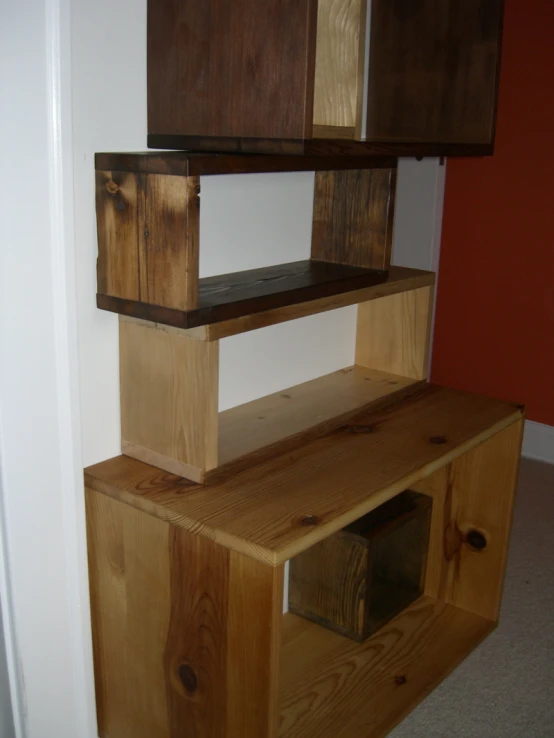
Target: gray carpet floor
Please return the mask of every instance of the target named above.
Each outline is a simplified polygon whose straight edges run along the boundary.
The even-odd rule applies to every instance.
[[[554,738],[554,466],[524,459],[521,468],[500,625],[496,631],[396,729],[390,734],[390,738]]]

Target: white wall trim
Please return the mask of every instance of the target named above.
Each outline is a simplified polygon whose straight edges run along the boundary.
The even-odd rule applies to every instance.
[[[554,426],[547,425],[531,421],[526,421],[523,440],[522,455],[528,458],[554,464]]]

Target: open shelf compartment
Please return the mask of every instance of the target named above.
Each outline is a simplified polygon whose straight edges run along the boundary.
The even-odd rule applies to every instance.
[[[352,425],[303,444],[287,457],[276,457],[231,479],[206,487],[123,456],[98,464],[85,472],[93,631],[100,734],[109,736],[119,724],[136,738],[170,735],[186,725],[200,734],[257,738],[343,738],[384,736],[456,666],[494,628],[498,618],[509,539],[523,425],[523,409],[496,400],[428,385],[413,396],[361,417]],[[407,488],[433,497],[425,595],[361,645],[292,614],[283,615],[284,563]]]
[[[273,454],[288,452],[299,444],[340,426],[359,413],[408,396],[426,378],[434,275],[412,270],[393,270],[392,278],[385,283],[351,293],[349,299],[365,297],[358,310],[355,365],[222,412],[218,412],[219,372],[219,345],[216,336],[256,327],[256,316],[248,316],[219,326],[219,333],[188,331],[128,318],[120,318],[120,354],[122,449],[125,454],[198,482],[210,483],[259,463]],[[304,304],[303,315],[344,304],[342,296],[331,300],[325,299]],[[266,324],[296,317],[296,312],[275,310],[261,314]]]

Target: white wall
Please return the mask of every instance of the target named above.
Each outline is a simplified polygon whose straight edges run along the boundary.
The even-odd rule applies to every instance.
[[[1,332],[0,391],[0,444],[4,495],[0,509],[0,542],[7,555],[7,567],[0,566],[0,592],[9,598],[8,657],[14,689],[18,738],[94,738],[95,729],[81,467],[119,453],[117,317],[95,309],[94,151],[144,149],[146,140],[145,53],[145,0],[28,0],[4,0],[0,30],[1,104],[10,99],[10,113],[0,116],[4,169],[10,176],[1,178],[2,244],[0,279]],[[307,257],[308,251],[313,175],[303,173],[202,178],[202,275]],[[352,363],[355,307],[224,340],[222,348],[221,407],[229,406]],[[395,253],[410,253],[414,242],[423,256],[436,220],[437,164],[402,164]],[[427,215],[410,207],[412,197],[427,193],[421,204]]]
[[[2,603],[0,598],[0,738],[15,738],[15,732],[12,709],[8,668],[3,627]]]

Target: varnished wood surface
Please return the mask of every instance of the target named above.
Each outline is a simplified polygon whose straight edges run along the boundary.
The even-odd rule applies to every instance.
[[[374,269],[387,270],[390,265],[393,231],[394,207],[396,184],[396,168],[388,169],[316,172],[315,181],[312,242],[311,255],[313,259]]]
[[[430,385],[409,398],[375,413],[360,416],[342,428],[246,471],[220,484],[205,488],[127,457],[118,457],[86,469],[85,477],[88,486],[219,543],[272,565],[278,565],[343,527],[510,425],[522,417],[521,408],[489,398]]]
[[[343,424],[371,404],[373,410],[417,391],[421,383],[408,378],[357,366],[352,366],[227,410],[219,414],[219,442],[218,469],[208,473],[206,477],[209,483],[254,465],[277,454],[286,452]]]
[[[356,738],[363,736],[382,738],[439,684],[496,626],[489,620],[425,596],[412,605],[363,644],[358,644],[290,613],[284,616],[284,627],[281,675],[281,713],[279,738]]]
[[[217,466],[218,438],[219,346],[217,342],[212,343],[197,341],[177,332],[157,329],[153,325],[120,320],[120,389],[122,449],[125,454],[202,482],[206,471]]]
[[[200,186],[198,177],[180,178],[163,174],[146,174],[105,170],[96,172],[96,202],[98,241],[98,254],[97,271],[99,293],[120,299],[131,299],[172,309],[189,310],[198,307],[199,231],[199,198]]]
[[[367,138],[384,138],[389,140],[480,143],[491,143],[494,139],[494,127],[500,58],[503,0],[446,0],[440,3],[430,0],[373,0],[372,4],[367,131]]]
[[[131,172],[149,174],[166,174],[186,177],[191,176],[206,176],[220,174],[232,174],[297,171],[321,171],[370,168],[394,168],[397,163],[395,156],[358,156],[346,157],[342,156],[274,155],[250,155],[215,154],[187,151],[148,151],[144,152],[116,152],[95,154],[95,168],[99,171]]]
[[[129,301],[116,296],[97,294],[97,304],[99,308],[146,320],[189,328],[233,319],[252,314],[271,310],[377,285],[387,280],[387,272],[311,260],[306,260],[201,279],[199,283],[199,308],[184,311],[145,302]]]
[[[116,738],[182,738],[183,734],[201,738],[276,738],[278,727],[278,684],[282,615],[283,567],[274,569],[151,516],[87,488],[86,499],[94,660],[99,734]]]
[[[367,301],[433,284],[436,276],[431,272],[392,266],[383,277],[371,285],[323,297],[313,297],[305,301],[290,304],[256,313],[248,313],[238,317],[225,319],[192,328],[188,336],[211,341],[274,324]],[[150,305],[145,306],[137,301],[123,300],[100,294],[97,297],[97,307],[126,316],[185,330],[190,328],[191,318],[188,312]]]
[[[356,342],[356,363],[362,365],[416,379],[427,378],[434,291],[432,287],[423,287],[412,291],[389,296],[377,301],[359,303]]]
[[[318,9],[313,120],[314,126],[331,126],[360,131],[362,107],[367,0],[319,0]]]
[[[304,138],[311,129],[312,118],[317,0],[281,0],[270,4],[249,0],[148,0],[147,80],[148,96],[148,131],[152,134],[176,134],[284,138]]]
[[[235,153],[320,156],[356,156],[415,157],[419,158],[447,156],[464,157],[478,157],[492,155],[494,151],[493,143],[461,143],[454,141],[435,142],[419,141],[393,141],[376,139],[364,141],[336,138],[317,138],[302,140],[284,140],[261,138],[208,137],[199,135],[194,136],[174,134],[170,135],[157,135],[150,133],[147,140],[148,148],[155,149],[187,150],[217,153]],[[360,163],[356,162],[355,169],[363,168]]]

